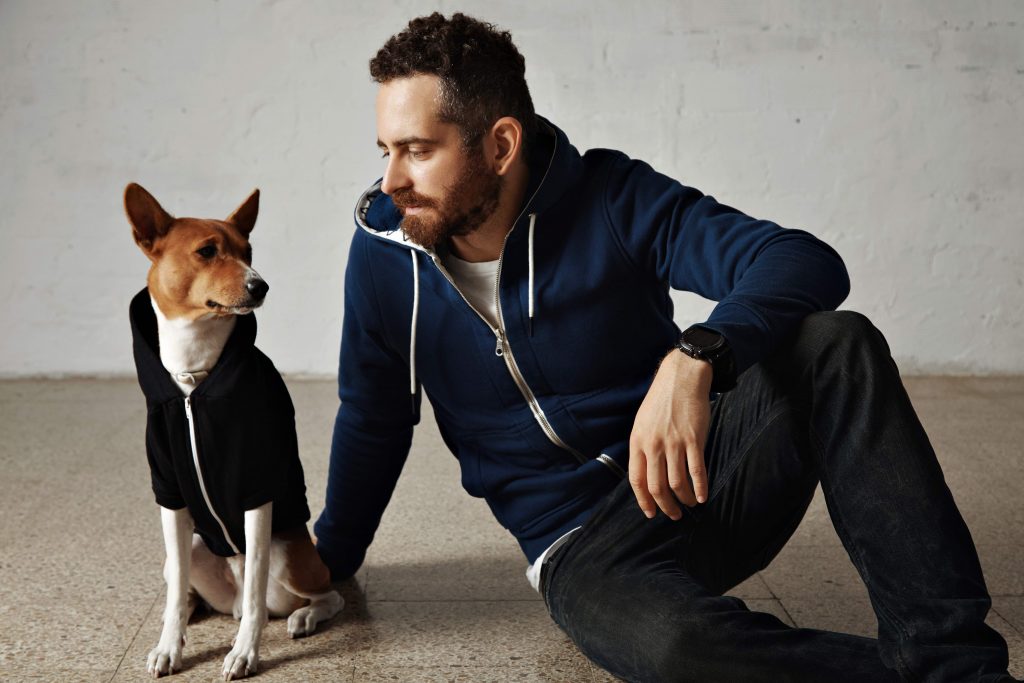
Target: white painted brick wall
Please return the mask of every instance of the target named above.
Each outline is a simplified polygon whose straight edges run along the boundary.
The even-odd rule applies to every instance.
[[[261,318],[260,344],[285,372],[333,374],[341,323],[342,279],[355,197],[383,168],[375,148],[372,85],[365,66],[377,48],[412,17],[434,9],[467,11],[510,30],[527,59],[529,80],[538,110],[562,126],[579,148],[616,147],[753,215],[812,231],[839,249],[851,271],[854,291],[844,307],[862,310],[885,332],[904,372],[1024,373],[1024,1],[786,0],[734,2],[579,0],[556,3],[490,2],[93,2],[4,0],[0,13],[0,375],[130,373],[132,368],[126,309],[148,265],[133,243],[120,205],[124,184],[139,180],[178,215],[226,215],[257,185],[264,195],[255,237],[256,265],[273,286]],[[676,313],[681,325],[704,318],[711,304],[680,294]]]

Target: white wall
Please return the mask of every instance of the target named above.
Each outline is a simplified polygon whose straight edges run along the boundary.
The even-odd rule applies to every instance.
[[[564,128],[578,148],[616,147],[748,213],[809,230],[838,248],[851,270],[854,291],[844,307],[865,311],[886,334],[904,372],[1024,373],[1024,1],[774,0],[721,3],[667,0],[636,5],[617,0],[528,3],[518,2],[98,2],[2,0],[0,15],[0,375],[131,373],[127,302],[143,284],[147,262],[134,245],[121,206],[124,185],[138,180],[177,215],[226,216],[257,186],[263,191],[261,215],[254,234],[255,264],[273,286],[261,317],[260,346],[288,373],[333,374],[341,322],[341,290],[354,198],[384,168],[375,147],[374,92],[365,65],[384,40],[420,13],[463,10],[508,28],[525,56],[536,108]],[[679,324],[703,319],[711,307],[691,296],[679,296]]]

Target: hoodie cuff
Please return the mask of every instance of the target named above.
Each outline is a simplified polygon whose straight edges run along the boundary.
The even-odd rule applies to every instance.
[[[366,548],[359,548],[355,544],[338,541],[317,534],[316,549],[322,560],[329,569],[332,582],[339,582],[352,577],[361,566],[365,558]]]

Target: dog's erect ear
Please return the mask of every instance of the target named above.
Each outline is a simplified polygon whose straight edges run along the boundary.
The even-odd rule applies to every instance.
[[[254,227],[257,217],[259,206],[259,197],[260,193],[259,189],[255,189],[252,193],[235,211],[227,220],[235,225],[243,235],[248,236]]]
[[[138,184],[130,183],[126,188],[124,197],[125,209],[133,230],[133,236],[138,245],[148,253],[151,249],[155,240],[166,234],[174,218],[163,209],[154,197]]]

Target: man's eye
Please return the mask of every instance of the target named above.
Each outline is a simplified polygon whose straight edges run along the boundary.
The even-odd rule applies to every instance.
[[[427,157],[429,153],[426,151],[418,150],[410,151],[410,154],[414,159],[421,160]]]
[[[217,251],[216,246],[211,245],[207,245],[197,250],[198,254],[205,259],[211,259],[216,255]]]
[[[389,153],[388,151],[384,151],[382,154],[382,158],[387,158],[389,157]]]

